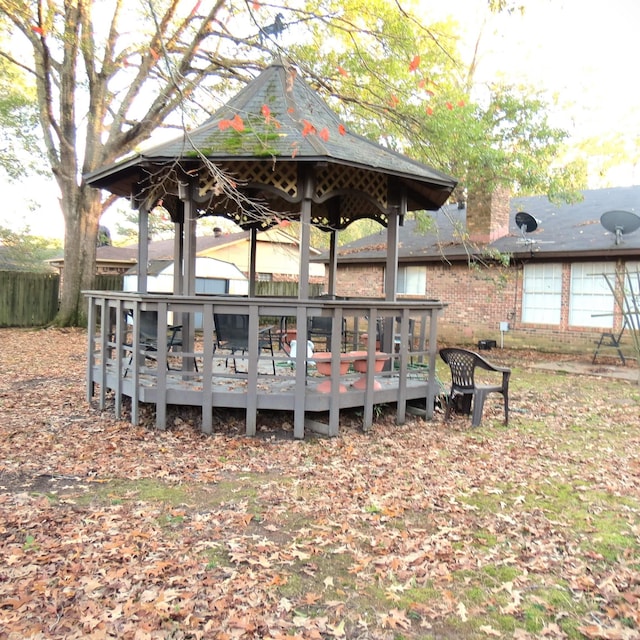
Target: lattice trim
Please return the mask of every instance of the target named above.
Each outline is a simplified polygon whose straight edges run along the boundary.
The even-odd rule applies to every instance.
[[[344,229],[356,220],[368,218],[376,221],[384,226],[388,226],[388,217],[387,213],[382,211],[372,202],[364,197],[355,194],[345,196],[340,199],[340,212],[330,212],[329,202],[319,203],[314,203],[311,218],[312,224],[325,230],[338,229],[336,230]]]
[[[259,162],[251,161],[220,165],[221,171],[233,178],[239,185],[256,184],[267,186],[279,191],[287,199],[293,201],[298,200],[298,173],[296,163],[284,162]],[[217,178],[204,168],[199,173],[199,196],[203,199],[215,192],[217,188]]]
[[[347,166],[330,165],[326,167],[317,169],[314,197],[315,201],[323,201],[337,191],[358,191],[366,194],[378,203],[381,209],[386,210],[388,205],[388,177],[383,174]]]

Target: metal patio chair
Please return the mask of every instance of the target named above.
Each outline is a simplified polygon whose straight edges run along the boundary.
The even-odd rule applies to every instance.
[[[452,381],[450,393],[446,403],[445,420],[449,418],[452,408],[456,406],[464,413],[471,414],[471,405],[473,401],[472,426],[476,427],[480,424],[485,400],[489,393],[499,393],[503,395],[505,418],[505,424],[508,424],[508,388],[511,369],[494,365],[475,352],[459,348],[444,348],[439,351],[441,357],[451,370]],[[502,374],[502,384],[477,384],[475,380],[475,373],[477,368]]]
[[[308,319],[308,326],[307,330],[308,338],[315,344],[316,351],[321,350],[318,345],[323,345],[325,351],[329,351],[331,346],[333,319],[332,317],[318,316],[313,316]],[[343,317],[341,331],[341,351],[346,351],[347,340],[346,321]]]
[[[239,352],[243,355],[248,351],[249,341],[249,314],[218,314],[214,313],[214,324],[216,336],[216,342],[214,346],[214,354],[217,349],[230,351],[230,356],[225,359],[225,366],[228,366],[229,359],[233,360],[234,372],[243,374],[237,370],[235,354]],[[274,376],[276,374],[271,327],[264,327],[258,331],[258,342],[259,352],[264,350],[270,353]]]
[[[158,312],[154,311],[141,311],[139,328],[140,344],[144,357],[155,361],[158,348]],[[182,325],[169,325],[167,328],[166,340],[167,352],[175,351],[177,347],[182,347]],[[133,359],[133,352],[125,368],[123,376],[125,377],[131,367]],[[167,358],[167,369],[172,370],[169,361]],[[197,372],[197,365],[194,358],[194,365]],[[127,346],[131,347],[133,345],[129,344]]]

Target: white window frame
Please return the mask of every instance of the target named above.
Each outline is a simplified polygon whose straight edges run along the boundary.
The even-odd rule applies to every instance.
[[[594,327],[609,328],[613,327],[615,298],[602,274],[615,278],[616,263],[608,261],[609,262],[589,262],[571,263],[571,278],[569,302],[569,326],[578,327]]]
[[[562,263],[529,263],[524,266],[523,275],[522,314],[522,323],[560,325],[562,304]]]
[[[418,295],[422,296],[426,295],[427,270],[425,265],[404,265],[398,267],[398,271],[396,285],[396,293],[404,295]]]

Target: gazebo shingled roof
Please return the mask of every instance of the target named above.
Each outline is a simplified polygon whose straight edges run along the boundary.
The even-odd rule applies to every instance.
[[[179,218],[178,183],[198,176],[194,195],[199,215],[223,215],[245,228],[265,229],[277,223],[279,216],[297,219],[301,201],[311,196],[311,223],[325,229],[342,229],[360,218],[372,218],[387,226],[390,211],[398,211],[400,198],[405,203],[402,210],[437,210],[448,198],[456,183],[451,177],[349,131],[331,109],[300,77],[295,68],[278,63],[270,66],[199,127],[173,140],[156,146],[85,176],[89,184],[121,196],[143,198],[151,205],[160,197],[175,217]],[[248,200],[259,203],[254,211],[224,189],[207,161],[231,179]],[[309,171],[313,174],[312,194],[307,194]]]

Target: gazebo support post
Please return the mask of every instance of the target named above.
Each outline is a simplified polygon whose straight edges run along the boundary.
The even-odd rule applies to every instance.
[[[304,300],[309,299],[309,257],[311,242],[311,224],[313,181],[311,172],[307,172],[302,179],[304,180],[303,189],[304,196],[301,203],[300,214],[300,260],[299,283],[298,298]]]
[[[180,198],[184,204],[184,220],[183,227],[184,233],[183,256],[183,282],[182,291],[183,295],[195,296],[196,268],[196,230],[197,220],[196,209],[193,198],[194,183],[191,181],[179,184]],[[182,350],[193,354],[195,339],[195,324],[190,313],[182,313]],[[193,370],[194,366],[193,358],[182,358],[182,370]]]
[[[173,288],[174,295],[183,295],[183,286],[184,278],[182,265],[184,261],[184,204],[181,200],[177,200],[180,211],[177,217],[174,227],[174,265]]]
[[[396,300],[396,293],[398,270],[398,252],[399,206],[390,206],[387,230],[387,253],[384,278],[385,300],[395,302]],[[394,319],[390,317],[384,319],[384,325],[382,329],[383,344],[381,345],[383,352],[392,353],[394,346]],[[391,364],[387,363],[384,367],[388,368]]]
[[[249,270],[249,297],[256,297],[257,263],[257,229],[253,227],[249,231],[250,241]]]
[[[304,192],[305,196],[301,203],[300,216],[300,263],[298,299],[305,300],[309,299],[309,263],[311,216],[312,203],[311,198],[313,183],[309,172],[304,177]],[[298,307],[296,319],[297,328],[296,379],[296,389],[304,389],[306,385],[307,353],[307,321],[306,308]],[[296,394],[294,405],[294,438],[303,439],[305,432],[305,394]]]
[[[338,230],[332,229],[330,233],[329,265],[328,288],[328,293],[333,296],[336,295],[337,287],[337,259],[338,253],[337,249],[338,239]]]
[[[149,232],[149,209],[146,201],[142,201],[139,206],[138,210],[139,226],[138,259],[138,266],[137,289],[138,293],[146,293],[148,288],[148,254]]]

